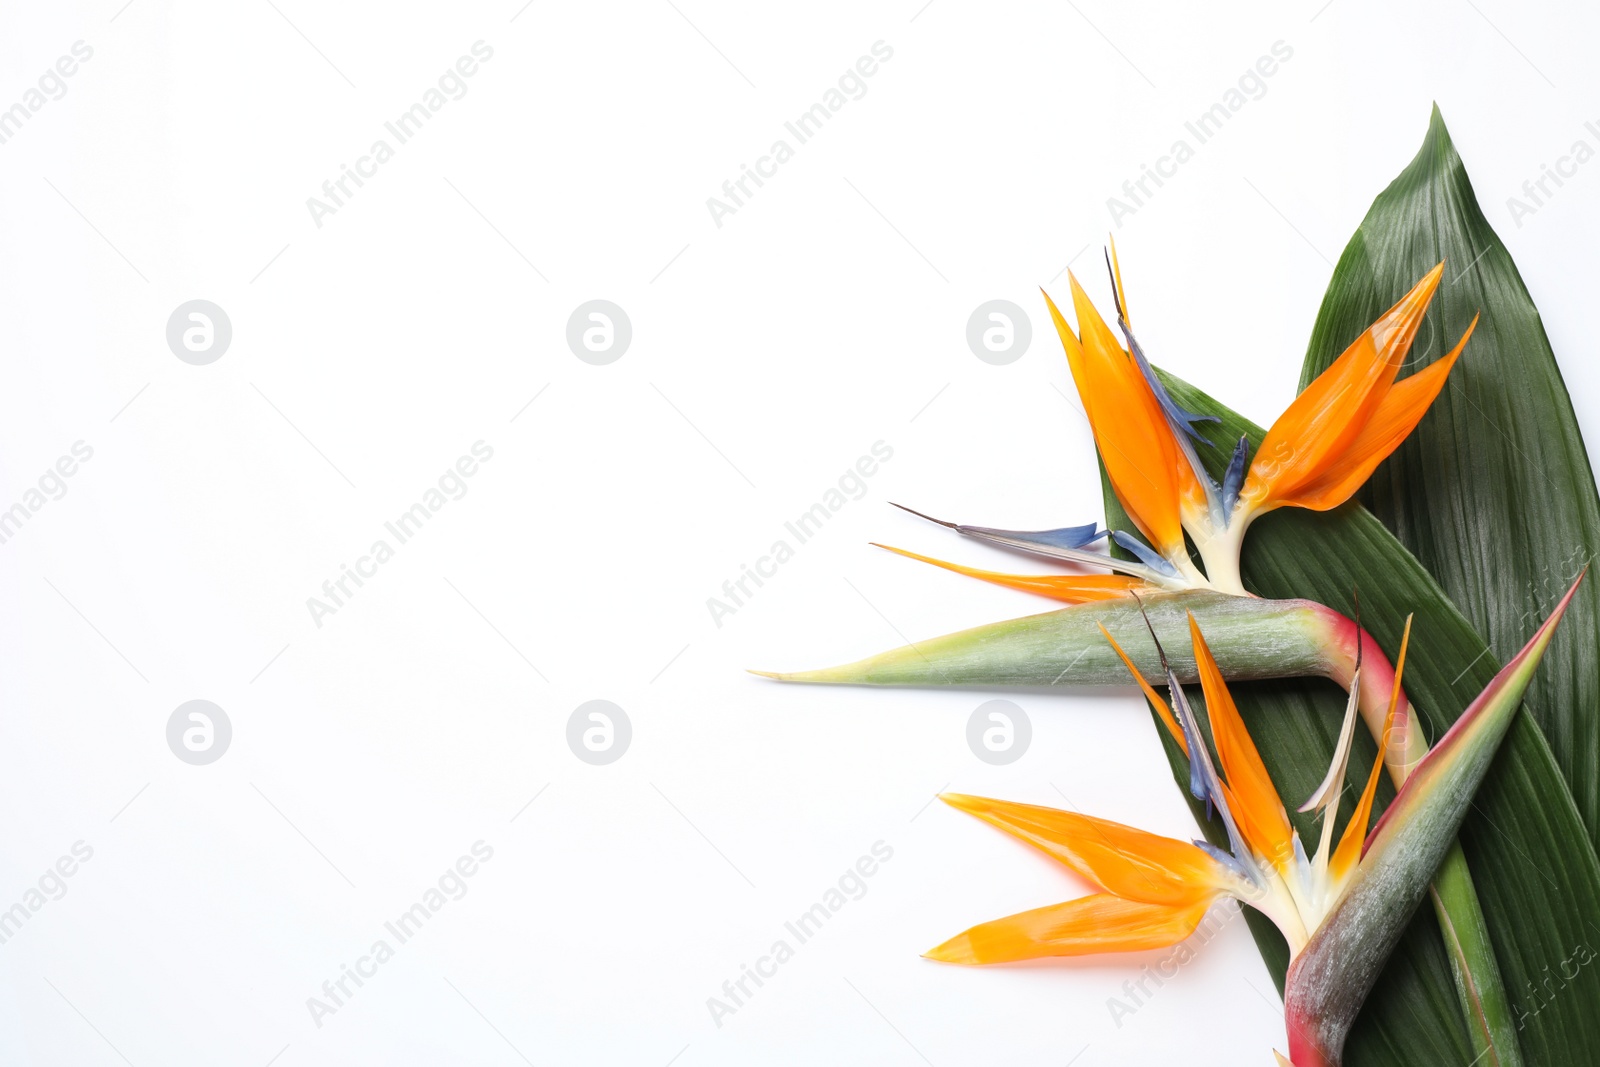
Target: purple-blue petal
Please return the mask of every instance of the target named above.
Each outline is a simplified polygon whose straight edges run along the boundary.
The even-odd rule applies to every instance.
[[[1121,302],[1119,284],[1109,251],[1105,251],[1104,255],[1117,313],[1118,325],[1141,372],[1169,421],[1174,427],[1195,440],[1211,447],[1216,447],[1194,430],[1193,423],[1203,421],[1220,422],[1220,417],[1189,412],[1174,401],[1152,369],[1126,320],[1126,311]]]
[[[1231,517],[1244,481],[1249,448],[1247,438],[1241,435],[1224,477],[1222,488],[1223,498],[1223,513],[1225,517]]]
[[[960,533],[977,536],[997,536],[1040,546],[1044,548],[1081,549],[1106,536],[1109,531],[1099,528],[1097,523],[1039,531],[1018,531],[962,525],[956,526]]]
[[[1143,376],[1150,387],[1164,413],[1172,425],[1195,441],[1212,448],[1216,446],[1193,428],[1196,422],[1220,422],[1220,417],[1191,412],[1177,404],[1171,397],[1146,358],[1140,346],[1126,323],[1119,320],[1119,324],[1133,356]]]
[[[1192,843],[1244,879],[1251,880],[1251,875],[1239,861],[1229,852],[1202,839],[1193,839]]]
[[[902,505],[893,506],[967,536],[1021,550],[1034,552],[1052,558],[1082,560],[1081,551],[1108,534],[1095,523],[1038,531],[1018,531],[965,525],[938,519]]]
[[[1160,573],[1170,577],[1178,577],[1178,571],[1171,563],[1148,546],[1135,534],[1120,530],[1111,532],[1112,537],[1118,545],[1136,556],[1141,562]]]

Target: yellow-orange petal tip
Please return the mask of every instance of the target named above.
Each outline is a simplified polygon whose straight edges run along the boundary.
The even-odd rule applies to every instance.
[[[976,955],[973,951],[970,939],[967,934],[963,933],[925,952],[923,958],[945,963],[970,965],[978,962]]]
[[[945,792],[938,794],[938,799],[950,807],[978,818],[985,819],[995,811],[996,804],[1004,803],[988,798],[965,794]]]

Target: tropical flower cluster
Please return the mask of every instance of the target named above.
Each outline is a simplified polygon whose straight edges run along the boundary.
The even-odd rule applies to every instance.
[[[1220,822],[1226,847],[1162,837],[1090,815],[951,793],[942,799],[1053,857],[1097,887],[1096,893],[974,926],[926,953],[936,961],[977,964],[1167,947],[1188,938],[1217,903],[1230,899],[1261,912],[1277,926],[1291,952],[1284,1001],[1291,1067],[1337,1067],[1351,1025],[1402,931],[1448,857],[1458,828],[1577,584],[1522,649],[1431,749],[1413,724],[1401,681],[1412,627],[1408,618],[1394,666],[1360,625],[1312,601],[1261,601],[1244,589],[1239,560],[1245,533],[1257,518],[1283,506],[1323,511],[1342,505],[1414,429],[1442,388],[1477,324],[1476,318],[1449,352],[1414,375],[1399,377],[1443,274],[1443,263],[1427,273],[1297,397],[1253,449],[1240,437],[1227,463],[1201,461],[1216,445],[1196,427],[1215,418],[1177,404],[1134,335],[1114,247],[1106,258],[1117,315],[1115,334],[1074,277],[1069,278],[1076,329],[1045,295],[1109,481],[1133,528],[1103,530],[1096,524],[1028,532],[930,520],[979,540],[1075,564],[1072,574],[1020,575],[981,570],[897,549],[889,550],[954,571],[1078,606],[1055,613],[983,627],[828,670],[770,675],[788,681],[884,684],[1059,684],[1062,678],[1103,685],[1111,663],[1131,674],[1187,764],[1190,793]],[[1350,691],[1344,719],[1325,777],[1299,810],[1319,818],[1319,840],[1308,853],[1229,692],[1225,678],[1324,674]],[[1357,717],[1365,717],[1379,748],[1352,814],[1337,826]],[[1110,629],[1141,617],[1151,641],[1130,653]],[[1386,764],[1399,790],[1374,827],[1376,787]],[[1162,646],[1177,621],[1187,621],[1186,649]],[[1182,687],[1197,680],[1205,698],[1203,722]],[[1117,559],[1092,547],[1107,538],[1135,558]],[[1449,906],[1435,886],[1434,905],[1447,918]]]
[[[1334,844],[1334,825],[1350,752],[1355,703],[1352,699],[1325,781],[1300,810],[1321,811],[1321,838],[1315,854],[1308,858],[1194,617],[1189,627],[1210,725],[1211,745],[1163,652],[1171,707],[1128,661],[1129,669],[1189,760],[1191,793],[1216,811],[1226,831],[1229,848],[1162,837],[1090,815],[951,793],[944,801],[1041,850],[1102,889],[1094,894],[978,925],[932,949],[926,956],[955,964],[989,964],[1044,957],[1135,951],[1171,946],[1191,935],[1216,903],[1230,897],[1267,915],[1281,931],[1292,955],[1284,999],[1290,1051],[1278,1060],[1293,1067],[1336,1067],[1346,1033],[1461,822],[1575,589],[1576,584],[1517,657],[1507,665],[1416,768],[1370,833],[1368,829],[1382,765],[1382,746],[1353,813]],[[1410,631],[1408,619],[1395,671],[1387,723],[1394,724]]]
[[[982,924],[931,950],[928,957],[947,962],[974,964],[1111,951],[1132,951],[1170,946],[1191,934],[1209,909],[1226,896],[1244,902],[1271,918],[1296,957],[1349,883],[1360,859],[1382,765],[1381,750],[1356,808],[1334,846],[1333,829],[1353,737],[1355,701],[1350,701],[1346,723],[1323,785],[1304,806],[1322,811],[1321,840],[1315,855],[1308,859],[1195,618],[1188,618],[1216,759],[1212,755],[1195,712],[1176,678],[1169,680],[1170,706],[1127,660],[1130,672],[1189,761],[1191,794],[1217,812],[1228,834],[1229,850],[1159,837],[1115,823],[1065,811],[959,795],[943,795],[945,802],[1033,844],[1103,888],[1106,893]],[[1406,648],[1402,644],[1387,715],[1390,729],[1399,700]],[[1127,655],[1108,631],[1105,638],[1123,658]]]
[[[1078,328],[1075,332],[1052,300],[1045,296],[1111,485],[1136,529],[1109,531],[1109,536],[1138,561],[1117,560],[1089,549],[1108,534],[1093,524],[1042,531],[1015,531],[937,522],[978,539],[1114,572],[1110,574],[1016,575],[984,571],[892,549],[950,570],[1072,603],[1121,596],[1136,590],[1210,589],[1244,596],[1238,561],[1244,536],[1254,519],[1284,506],[1324,511],[1344,503],[1413,430],[1441,389],[1476,326],[1476,318],[1452,350],[1422,371],[1396,381],[1443,274],[1441,262],[1368,329],[1284,411],[1251,456],[1247,439],[1238,440],[1220,485],[1206,470],[1198,451],[1216,447],[1195,428],[1214,417],[1187,411],[1172,399],[1132,331],[1114,248],[1108,260],[1123,347],[1072,274],[1069,281]],[[1201,566],[1192,559],[1185,536],[1196,548]]]

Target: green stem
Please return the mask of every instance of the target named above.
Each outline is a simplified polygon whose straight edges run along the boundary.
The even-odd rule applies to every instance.
[[[1484,955],[1494,965],[1487,927],[1459,842],[1452,847],[1430,888],[1430,898],[1444,938],[1456,987],[1467,1017],[1475,1059],[1485,1067],[1510,1067],[1522,1064],[1519,1042],[1505,1040],[1506,1035],[1514,1036],[1515,1024],[1502,982],[1482,986],[1478,977],[1485,969]]]

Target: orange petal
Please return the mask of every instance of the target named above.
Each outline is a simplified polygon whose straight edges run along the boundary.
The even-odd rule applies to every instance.
[[[1054,325],[1063,345],[1075,384],[1079,384],[1080,398],[1083,398],[1084,390],[1082,383],[1086,382],[1087,370],[1085,353],[1076,333],[1066,321],[1051,297],[1041,287],[1041,293],[1044,297]],[[1086,411],[1089,402],[1085,399]],[[1093,428],[1093,421],[1091,416],[1091,428]]]
[[[1387,751],[1396,715],[1412,620],[1408,616],[1395,668],[1393,688],[1375,763],[1357,806],[1329,863],[1329,871],[1335,885],[1341,884],[1360,860],[1370,818],[1377,785],[1384,766],[1383,754]],[[1332,817],[1331,809],[1326,817]]]
[[[1479,321],[1476,315],[1453,351],[1423,370],[1392,386],[1358,436],[1322,474],[1283,500],[1283,504],[1317,510],[1328,510],[1344,502],[1369,478],[1377,466],[1409,436],[1444,386],[1449,373]]]
[[[1247,506],[1259,512],[1283,505],[1303,486],[1319,478],[1356,440],[1389,390],[1442,275],[1442,262],[1426,275],[1404,298],[1354,341],[1340,357],[1302,391],[1268,431],[1256,453],[1240,496]]]
[[[1362,334],[1333,364],[1301,392],[1267,432],[1253,458],[1239,497],[1245,505],[1261,512],[1276,506],[1354,438],[1382,397],[1381,380],[1383,365],[1369,332]]]
[[[1142,690],[1145,696],[1185,755],[1189,756],[1188,743],[1183,731],[1167,704],[1146,680],[1128,655],[1103,624],[1099,624],[1100,630]]]
[[[1147,950],[1174,945],[1196,931],[1212,902],[1212,897],[1182,906],[1155,905],[1130,901],[1108,894],[1100,894],[1024,912],[976,926],[925,953],[928,959],[961,964],[992,964],[1039,958]]]
[[[1130,590],[1146,588],[1147,584],[1140,579],[1124,575],[1018,575],[973,568],[925,556],[891,546],[872,543],[877,547],[954,572],[1017,590],[1034,593],[1071,604],[1125,597]]]
[[[1101,456],[1114,489],[1141,533],[1157,551],[1169,556],[1184,545],[1179,506],[1180,494],[1192,495],[1198,486],[1156,398],[1132,359],[1124,351],[1071,273],[1068,274],[1082,339],[1075,335],[1046,293],[1047,304],[1063,345]]]
[[[1285,870],[1294,858],[1293,831],[1283,805],[1239,713],[1193,614],[1188,615],[1199,678],[1204,692],[1210,726],[1228,788],[1226,800],[1249,847],[1280,870]]]
[[[1156,835],[1109,821],[1057,809],[956,794],[941,794],[946,803],[983,820],[1047,854],[1115,895],[1149,904],[1187,906],[1212,897],[1231,884],[1233,876],[1210,854],[1190,843]]]
[[[1411,345],[1425,313],[1442,277],[1444,266],[1442,260],[1404,296],[1368,329],[1384,359],[1393,362],[1395,370],[1390,373],[1391,382]]]

